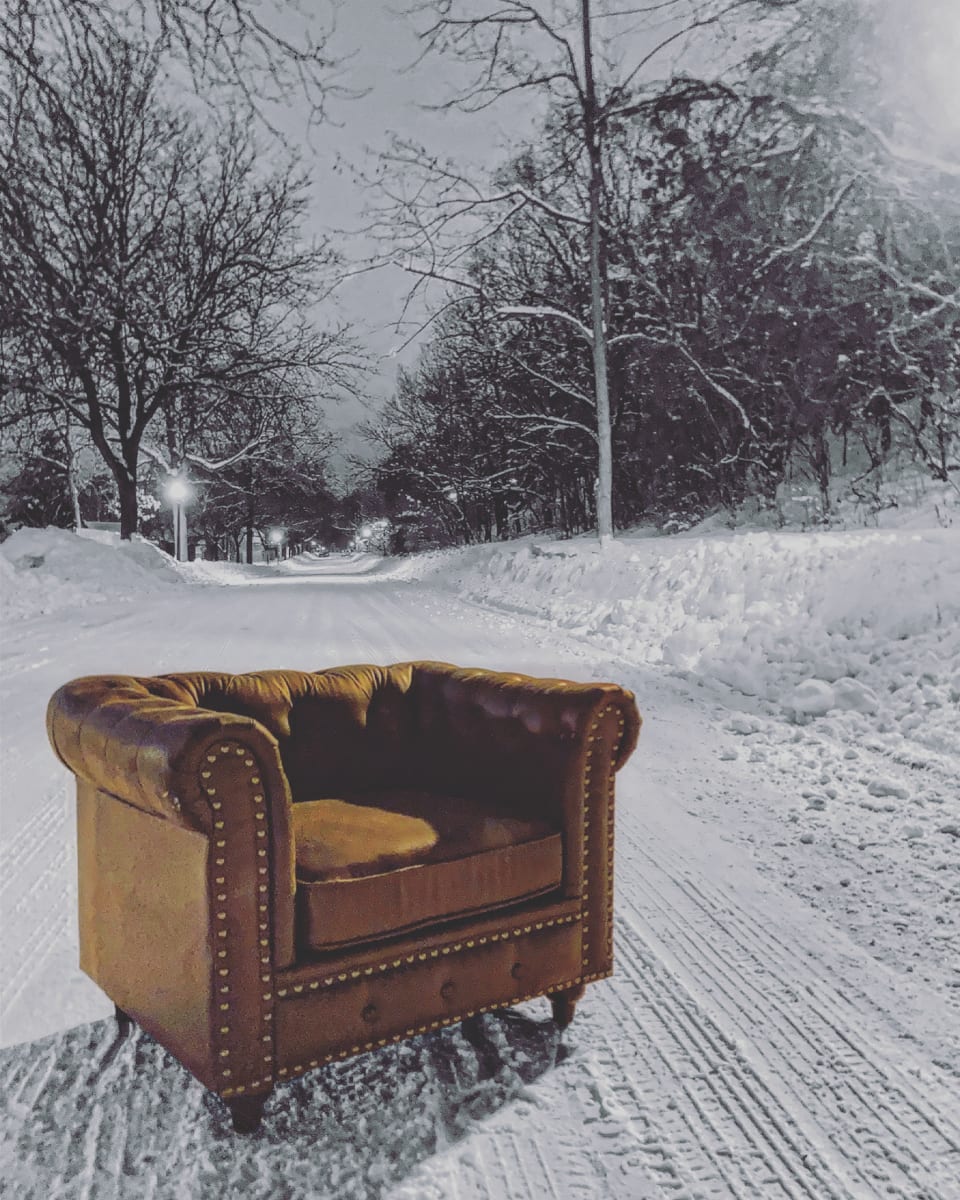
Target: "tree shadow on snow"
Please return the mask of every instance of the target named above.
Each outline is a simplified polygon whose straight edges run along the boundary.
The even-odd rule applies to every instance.
[[[126,1041],[117,1041],[114,1021],[96,1022],[41,1041],[0,1051],[0,1160],[17,1196],[115,1197],[268,1197],[272,1200],[333,1197],[345,1200],[375,1200],[425,1160],[464,1137],[475,1123],[505,1107],[528,1086],[568,1056],[554,1021],[512,1010],[485,1016],[314,1071],[295,1081],[278,1085],[268,1103],[260,1130],[254,1135],[235,1135],[226,1109],[151,1038],[135,1027]]]

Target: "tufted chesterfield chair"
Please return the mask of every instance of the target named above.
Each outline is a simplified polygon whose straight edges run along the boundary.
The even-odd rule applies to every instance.
[[[122,1028],[133,1019],[229,1106],[237,1130],[255,1129],[273,1086],[318,1066],[545,994],[561,1027],[569,1023],[586,984],[612,971],[613,776],[635,747],[640,721],[632,694],[612,684],[574,684],[426,661],[384,667],[361,665],[310,672],[270,671],[239,675],[205,672],[154,677],[92,676],[69,682],[51,698],[47,729],[56,754],[77,777],[80,967],[113,999]]]

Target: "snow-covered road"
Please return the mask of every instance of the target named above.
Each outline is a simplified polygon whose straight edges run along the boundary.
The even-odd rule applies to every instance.
[[[960,1196],[960,1100],[957,1019],[930,953],[919,976],[893,969],[852,928],[839,903],[812,905],[798,871],[797,846],[777,845],[785,779],[809,771],[809,734],[781,738],[758,766],[731,753],[730,711],[708,690],[656,668],[637,666],[538,621],[470,606],[432,587],[395,581],[364,559],[347,569],[332,560],[223,587],[168,589],[144,604],[112,604],[22,622],[5,630],[0,698],[3,725],[0,998],[0,1089],[20,1132],[3,1148],[0,1172],[17,1181],[17,1194],[97,1200],[106,1196],[394,1197],[398,1200],[735,1197],[951,1200]],[[420,657],[580,679],[613,679],[635,689],[646,722],[637,754],[618,778],[616,975],[590,989],[561,1047],[543,1001],[524,1007],[524,1017],[495,1016],[322,1071],[276,1091],[260,1139],[229,1138],[187,1074],[157,1059],[156,1048],[135,1039],[94,1074],[89,1057],[105,1053],[110,1027],[62,1032],[109,1015],[112,1007],[76,968],[72,786],[48,749],[42,718],[47,698],[62,681],[84,673],[320,666]]]

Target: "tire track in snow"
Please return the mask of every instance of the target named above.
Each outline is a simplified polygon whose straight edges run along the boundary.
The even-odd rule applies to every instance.
[[[649,1044],[648,1056],[660,1059],[659,1071],[651,1063],[642,1075],[657,1078],[664,1091],[672,1094],[672,1102],[664,1106],[662,1092],[656,1109],[658,1123],[664,1127],[671,1143],[679,1148],[685,1165],[696,1170],[698,1185],[717,1197],[756,1195],[824,1200],[849,1194],[834,1187],[831,1173],[812,1145],[804,1144],[789,1115],[782,1112],[773,1092],[750,1071],[731,1041],[700,1007],[678,979],[622,921],[618,921],[618,972],[613,984],[621,1008],[619,1026],[635,1044]],[[630,1080],[620,1072],[620,1088],[630,1089]]]
[[[636,853],[647,858],[648,868],[635,881],[643,887],[651,871],[662,871],[665,860],[672,860],[672,871],[663,875],[699,909],[699,919],[710,926],[711,936],[717,925],[739,948],[744,964],[740,978],[755,992],[759,1003],[768,1004],[772,996],[753,981],[758,973],[771,976],[779,989],[777,998],[783,1018],[790,1024],[802,1019],[806,1009],[791,1010],[799,998],[794,985],[796,949],[785,944],[771,925],[749,919],[743,908],[721,888],[701,877],[694,882],[687,864],[659,844],[656,860],[627,832]],[[806,963],[809,977],[800,983],[820,1008],[814,1011],[819,1021],[831,1028],[844,1055],[863,1060],[881,1083],[889,1082],[888,1075],[896,1075],[908,1101],[917,1107],[917,1119],[950,1145],[951,1150],[960,1154],[960,1122],[949,1117],[950,1111],[960,1111],[955,1090],[931,1073],[921,1094],[910,1075],[901,1068],[895,1054],[885,1055],[883,1066],[876,1062],[849,1021],[853,1020],[862,1027],[865,1007],[881,1014],[873,998],[845,977],[842,981],[843,990],[838,990],[836,973],[822,966],[812,955]],[[718,957],[713,937],[690,942],[696,952]],[[812,1031],[808,1024],[797,1029],[803,1039],[809,1039]],[[689,921],[676,927],[690,939]],[[661,911],[668,916],[675,911],[675,906],[661,904]],[[930,1108],[931,1094],[937,1098],[937,1107]],[[752,1023],[755,1014],[747,1012],[747,1019]],[[778,973],[772,970],[772,963],[779,963]],[[854,998],[864,1007],[856,1008]]]
[[[42,805],[36,812],[9,840],[5,838],[0,854],[0,896],[12,890],[21,891],[20,877],[35,859],[42,860],[48,856],[48,843],[64,833],[66,824],[65,803],[65,786],[61,786],[56,792],[46,797]],[[11,782],[8,786],[15,787],[15,783]]]
[[[837,1000],[841,995],[851,1010],[852,1006],[848,996],[826,990],[831,984],[825,978],[804,982],[804,988],[816,1003],[818,1016],[833,1030],[839,1056],[876,1074],[876,1080],[868,1081],[871,1086],[895,1087],[902,1092],[905,1103],[914,1109],[915,1117],[911,1120],[899,1112],[894,1114],[897,1128],[904,1121],[913,1128],[936,1139],[930,1148],[939,1153],[947,1146],[952,1153],[960,1155],[960,1124],[950,1118],[951,1107],[957,1108],[958,1098],[938,1081],[928,1078],[922,1095],[908,1074],[901,1069],[894,1055],[888,1055],[883,1068],[872,1057],[853,1027],[847,1025],[847,1014],[840,1009]],[[788,948],[768,930],[754,929],[731,913],[731,923],[739,927],[739,936],[746,940],[755,939],[759,954],[788,955]],[[687,890],[706,912],[714,906],[697,885],[688,882]],[[857,990],[862,1003],[870,1005],[870,999],[857,989],[849,989],[845,982],[846,990]],[[730,904],[718,889],[715,904]],[[811,1036],[809,1028],[796,1026],[802,1038]],[[863,1011],[853,1013],[862,1025]],[[937,1097],[937,1108],[931,1108],[930,1100]],[[785,1019],[792,1020],[789,1010],[784,1009]],[[812,974],[821,975],[812,962]],[[797,997],[780,981],[788,990],[788,999]],[[769,1002],[770,996],[766,992],[763,1002]]]
[[[814,1150],[825,1155],[831,1172],[847,1180],[853,1196],[863,1184],[889,1195],[936,1200],[959,1194],[960,1161],[955,1123],[900,1072],[896,1081],[890,1078],[891,1055],[885,1055],[883,1067],[875,1061],[823,983],[765,927],[758,925],[719,892],[707,898],[695,896],[697,885],[683,879],[683,866],[671,862],[669,873],[662,868],[668,849],[658,845],[656,859],[627,834],[633,853],[647,860],[629,884],[633,920],[642,928],[656,917],[653,940],[666,947],[674,974],[696,980],[696,991],[709,997],[711,1012],[725,1024],[724,1040],[754,1060],[747,1068],[759,1084],[772,1075],[784,1120],[801,1128]],[[629,975],[634,955],[649,953],[650,940],[621,922],[623,945],[619,962]],[[824,1120],[824,1090],[832,1100]],[[796,968],[800,961],[809,977],[805,980]],[[807,996],[798,995],[795,983],[802,984]],[[933,1089],[941,1099],[949,1090]]]
[[[43,965],[62,946],[69,936],[70,918],[67,911],[58,904],[47,909],[39,918],[31,934],[29,947],[15,947],[13,951],[15,966],[12,971],[7,968],[3,974],[2,1003],[0,1010],[0,1028],[4,1014],[8,1014],[27,986],[37,975]],[[4,953],[9,951],[5,946]]]
[[[67,821],[66,780],[58,770],[44,794],[43,800],[20,824],[16,832],[7,839],[6,832],[0,852],[0,963],[0,1039],[6,1040],[5,1027],[13,1008],[32,979],[38,976],[68,937],[74,906],[71,901],[75,884],[74,858],[68,846],[72,831]],[[22,784],[19,777],[26,764],[3,762],[3,794],[16,797],[36,784]]]

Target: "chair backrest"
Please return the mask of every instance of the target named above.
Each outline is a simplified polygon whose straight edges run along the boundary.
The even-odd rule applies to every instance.
[[[460,793],[479,800],[498,800],[530,816],[556,817],[558,801],[581,783],[587,714],[596,709],[605,687],[529,678],[523,675],[470,668],[454,668],[445,663],[418,662],[407,698],[413,713],[419,784],[441,792]]]
[[[556,811],[557,796],[580,784],[588,720],[603,704],[612,703],[628,717],[630,727],[620,749],[620,762],[632,751],[639,722],[631,695],[610,684],[574,684],[560,680],[534,680],[521,675],[422,661],[389,666],[359,665],[309,672],[276,670],[237,675],[206,672],[161,677],[164,693],[206,709],[252,717],[276,738],[294,802],[353,792],[411,788],[458,794],[478,799],[499,798],[531,813]]]
[[[294,803],[344,791],[376,790],[385,787],[406,786],[414,732],[412,715],[404,700],[412,674],[411,666],[387,667],[360,665],[312,672],[274,670],[237,675],[203,672],[162,677],[188,701],[209,710],[248,716],[260,722],[276,739]]]

